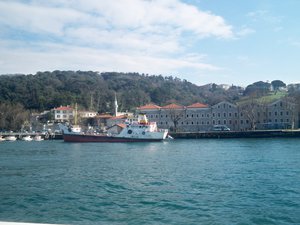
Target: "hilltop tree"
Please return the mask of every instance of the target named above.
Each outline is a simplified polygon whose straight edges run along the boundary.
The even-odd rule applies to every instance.
[[[279,80],[275,80],[271,82],[272,88],[273,86],[274,91],[277,91],[281,88],[285,88],[286,86],[286,85],[283,81]]]

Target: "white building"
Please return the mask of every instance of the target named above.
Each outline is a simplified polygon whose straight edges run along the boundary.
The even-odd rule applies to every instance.
[[[72,107],[68,106],[61,106],[57,108],[54,108],[54,120],[58,122],[64,122],[72,120],[74,117],[74,109]]]

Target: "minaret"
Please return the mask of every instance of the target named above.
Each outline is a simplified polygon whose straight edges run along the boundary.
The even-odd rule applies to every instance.
[[[114,102],[115,110],[114,114],[115,112],[115,116],[118,116],[118,106],[116,94],[115,92],[115,101]]]

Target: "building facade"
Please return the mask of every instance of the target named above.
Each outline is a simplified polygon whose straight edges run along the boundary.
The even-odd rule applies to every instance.
[[[57,122],[64,122],[71,121],[74,117],[74,109],[72,107],[68,106],[61,106],[57,108],[54,108],[54,120]]]
[[[157,123],[158,127],[177,132],[196,132],[209,131],[214,129],[214,126],[219,126],[221,125],[229,128],[233,131],[238,131],[264,129],[285,129],[289,128],[293,129],[298,128],[299,123],[297,108],[295,104],[283,100],[279,100],[270,104],[262,105],[264,104],[250,103],[242,105],[236,105],[226,101],[224,101],[212,106],[200,103],[196,103],[189,106],[184,106],[173,104],[161,107],[153,104],[149,104],[138,108],[136,112],[146,114],[149,120]]]

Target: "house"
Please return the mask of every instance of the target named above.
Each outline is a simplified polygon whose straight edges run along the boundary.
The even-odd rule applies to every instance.
[[[57,108],[55,108],[53,109],[54,113],[54,120],[57,122],[68,122],[74,118],[74,109],[72,107],[68,106],[61,106]]]
[[[97,114],[97,112],[91,111],[80,111],[79,114],[80,117],[83,118],[94,118]]]

